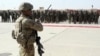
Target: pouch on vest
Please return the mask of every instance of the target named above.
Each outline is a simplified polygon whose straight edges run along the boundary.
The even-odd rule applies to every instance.
[[[19,44],[25,44],[26,40],[24,34],[20,32],[20,34],[19,32],[16,39]]]

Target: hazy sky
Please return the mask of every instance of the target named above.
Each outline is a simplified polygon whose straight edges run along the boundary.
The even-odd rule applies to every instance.
[[[51,8],[54,9],[91,9],[92,7],[91,6],[93,3],[94,7],[95,8],[100,9],[100,0],[0,0],[0,9],[18,9],[18,6],[23,2],[30,2],[32,5],[33,3],[34,9],[38,9],[40,7],[44,7],[45,9],[51,4],[52,4]]]

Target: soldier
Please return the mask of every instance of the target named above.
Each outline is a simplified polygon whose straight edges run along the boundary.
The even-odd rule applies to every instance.
[[[35,22],[35,21],[31,19],[32,12],[33,6],[32,4],[26,2],[24,3],[21,5],[20,4],[19,10],[21,11],[21,15],[20,16],[15,22],[15,27],[12,32],[12,37],[17,40],[18,44],[20,45],[19,56],[34,56],[34,50],[35,52],[34,45],[36,38],[34,33],[33,35],[33,30],[40,31],[44,30],[43,29],[43,26],[42,25],[39,21]]]

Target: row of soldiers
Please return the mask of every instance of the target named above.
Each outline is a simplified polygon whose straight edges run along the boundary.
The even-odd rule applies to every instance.
[[[99,13],[97,11],[89,10],[91,11],[85,10],[54,10],[50,9],[52,10],[32,10],[32,18],[35,19],[33,18],[38,19],[41,17],[42,17],[40,20],[41,22],[46,23],[54,23],[65,22],[63,21],[70,23],[76,23],[74,24],[78,23],[82,24],[83,23],[87,24],[88,22],[89,24],[93,23],[97,24],[98,23]],[[1,10],[0,13],[1,21],[4,22],[15,22],[15,20],[19,17],[20,13],[19,11],[15,10]]]
[[[19,17],[20,13],[19,11],[11,10],[0,10],[0,16],[1,22],[15,22],[15,20]]]

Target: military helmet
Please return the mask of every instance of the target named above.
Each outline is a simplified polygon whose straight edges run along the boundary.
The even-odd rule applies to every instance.
[[[33,5],[27,2],[22,3],[19,7],[19,10],[29,10],[33,9]]]

